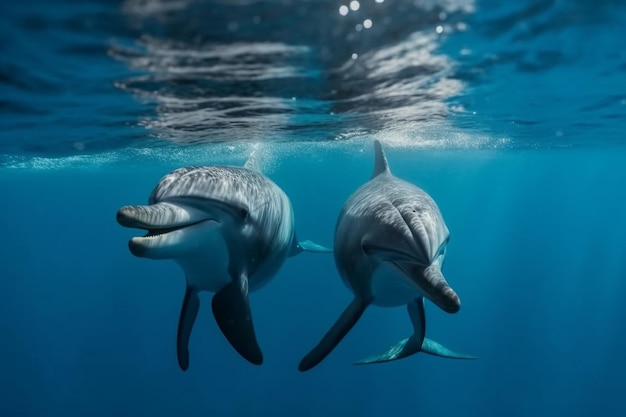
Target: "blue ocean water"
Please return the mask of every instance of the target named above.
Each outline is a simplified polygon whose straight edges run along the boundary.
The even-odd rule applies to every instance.
[[[28,1],[0,4],[0,283],[0,416],[222,415],[379,416],[410,414],[429,416],[544,416],[623,415],[626,332],[624,232],[626,228],[626,71],[626,3],[619,1],[530,1],[503,3],[490,0],[252,1]],[[451,232],[444,274],[463,300],[460,313],[448,315],[427,302],[427,335],[456,350],[480,356],[477,361],[453,361],[420,354],[392,363],[358,367],[351,364],[409,335],[412,328],[404,309],[371,308],[331,355],[314,370],[300,374],[296,365],[349,303],[351,295],[337,274],[332,256],[304,254],[289,259],[269,286],[250,295],[256,330],[266,359],[258,368],[241,359],[219,332],[209,308],[210,294],[205,294],[190,344],[191,368],[183,373],[176,363],[176,329],[184,288],[183,273],[174,262],[139,259],[128,253],[127,240],[137,232],[118,226],[114,213],[125,204],[145,204],[154,185],[168,171],[189,164],[243,164],[252,151],[259,153],[265,173],[285,190],[293,202],[299,237],[331,246],[335,221],[345,199],[372,174],[374,137],[384,142],[393,173],[424,188],[437,201]]]

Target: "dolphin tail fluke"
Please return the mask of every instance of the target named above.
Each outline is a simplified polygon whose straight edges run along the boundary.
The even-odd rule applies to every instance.
[[[407,305],[407,310],[414,328],[414,335],[422,334],[421,351],[425,353],[446,358],[455,359],[477,359],[477,357],[453,351],[433,340],[425,337],[426,324],[424,304],[424,298],[420,297],[413,302]]]
[[[478,357],[466,354],[455,352],[433,340],[425,338],[423,342],[421,350],[426,353],[436,356],[453,359],[478,359]]]
[[[455,352],[435,341],[424,337],[419,351],[432,355],[452,359],[477,359],[477,357]],[[425,321],[424,298],[421,297],[414,302],[407,305],[407,309],[416,333],[424,329],[424,335],[426,326]]]
[[[177,338],[177,352],[178,362],[181,370],[186,371],[189,365],[189,354],[188,347],[190,336],[199,308],[199,299],[197,290],[187,286],[184,297],[179,319]]]
[[[384,353],[372,356],[355,363],[356,365],[365,364],[369,364],[387,362],[401,359],[421,351],[423,340],[425,340],[426,324],[425,319],[424,300],[422,296],[407,305],[407,310],[413,326],[414,332],[412,336],[397,343],[391,347]]]
[[[332,351],[351,329],[356,323],[362,315],[369,303],[358,297],[355,298],[321,340],[301,361],[299,365],[299,370],[303,372],[311,369],[317,365]]]
[[[380,363],[401,359],[414,354],[421,350],[421,346],[417,337],[411,335],[411,337],[403,340],[391,347],[385,352],[381,354],[375,355],[359,361],[354,364],[358,365]]]
[[[420,297],[413,302],[406,305],[414,330],[414,334],[409,338],[402,340],[391,347],[384,353],[372,356],[355,363],[356,365],[379,363],[387,362],[404,358],[412,355],[421,351],[422,352],[441,357],[455,359],[477,359],[476,357],[460,353],[455,352],[449,349],[435,341],[425,337],[426,325],[425,316],[424,301],[423,297]]]
[[[253,364],[258,365],[262,364],[263,360],[263,356],[255,335],[248,296],[248,282],[247,277],[241,276],[224,287],[213,296],[212,301],[212,311],[219,327],[222,332],[234,349],[244,358]]]
[[[452,351],[434,340],[424,338],[421,347],[418,343],[418,338],[413,336],[399,342],[390,348],[384,353],[372,356],[355,363],[355,365],[359,365],[381,363],[397,360],[410,356],[421,351],[436,356],[452,359],[478,359],[477,357]]]

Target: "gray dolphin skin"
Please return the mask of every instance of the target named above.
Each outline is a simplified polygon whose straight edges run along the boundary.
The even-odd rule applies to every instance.
[[[179,366],[184,372],[189,366],[189,339],[200,305],[199,292],[206,291],[215,293],[212,299],[212,311],[220,329],[233,348],[249,362],[259,365],[264,361],[255,333],[249,302],[249,293],[263,287],[277,272],[287,257],[306,251],[317,252],[333,251],[309,241],[297,242],[294,215],[289,198],[274,182],[261,173],[254,158],[250,158],[244,167],[220,166],[184,167],[173,171],[163,177],[153,190],[148,205],[131,205],[122,207],[117,214],[117,221],[122,226],[147,230],[144,237],[133,237],[128,244],[132,254],[141,258],[175,260],[184,271],[187,284],[179,320],[177,339],[177,353]]]
[[[319,364],[338,344],[356,323],[370,304],[386,307],[406,305],[414,330],[412,336],[399,342],[383,353],[357,362],[357,364],[368,364],[392,361],[412,355],[420,351],[438,356],[457,359],[475,359],[475,357],[454,352],[432,340],[425,338],[426,325],[424,307],[424,296],[445,312],[456,313],[460,308],[460,299],[446,281],[441,271],[449,238],[449,232],[438,206],[428,194],[416,186],[393,176],[380,142],[375,140],[375,167],[371,179],[352,194],[342,208],[336,226],[334,240],[334,255],[337,268],[344,282],[354,294],[354,299],[323,338],[300,362],[299,371],[307,371]]]

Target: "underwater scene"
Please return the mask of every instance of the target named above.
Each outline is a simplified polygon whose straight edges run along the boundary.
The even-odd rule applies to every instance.
[[[626,48],[626,1],[494,0],[25,0],[0,3],[0,292],[0,416],[106,416],[555,416],[626,415],[626,306]]]

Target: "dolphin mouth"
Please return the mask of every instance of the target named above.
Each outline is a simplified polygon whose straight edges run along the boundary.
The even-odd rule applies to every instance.
[[[460,298],[447,282],[442,274],[438,264],[434,263],[426,267],[417,262],[411,262],[395,260],[387,260],[393,265],[405,274],[420,290],[427,298],[444,311],[451,314],[457,313],[460,309]]]
[[[154,238],[158,237],[190,227],[204,222],[211,221],[217,221],[214,219],[206,219],[204,220],[200,220],[196,222],[191,223],[180,226],[165,227],[159,228],[155,228],[147,229],[140,227],[136,227],[139,229],[143,229],[148,231],[142,238]]]
[[[167,202],[160,202],[155,204],[143,206],[125,206],[117,211],[117,222],[124,227],[146,230],[146,235],[133,237],[128,242],[131,253],[139,257],[148,257],[156,259],[166,258],[176,252],[175,248],[181,249],[184,245],[185,237],[189,233],[193,233],[201,224],[212,223],[219,225],[220,221],[204,211],[192,207],[187,205],[175,204]]]

